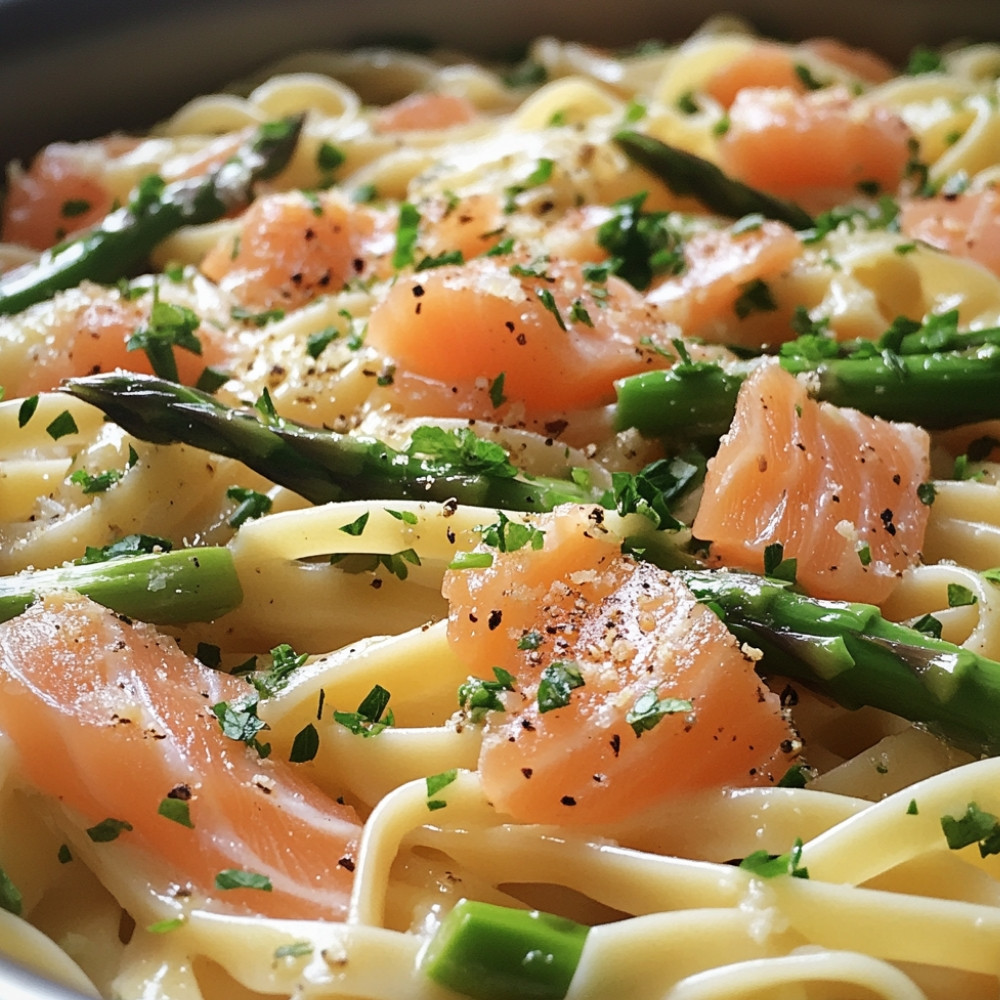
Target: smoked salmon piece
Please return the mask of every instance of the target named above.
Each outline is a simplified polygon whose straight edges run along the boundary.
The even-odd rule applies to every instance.
[[[380,109],[373,118],[373,127],[377,133],[445,129],[472,122],[477,116],[477,110],[470,100],[462,96],[436,93],[415,93]]]
[[[851,198],[860,191],[870,194],[896,191],[911,157],[909,128],[899,116],[885,108],[858,105],[842,87],[800,94],[788,89],[746,88],[737,94],[729,111],[729,127],[719,142],[720,166],[729,174],[754,187],[795,202],[810,211],[822,211]]]
[[[614,401],[614,380],[666,362],[640,344],[642,337],[660,330],[654,313],[635,289],[613,275],[598,285],[586,279],[579,263],[550,261],[534,264],[508,256],[472,259],[462,266],[447,265],[399,278],[371,314],[366,341],[394,364],[394,399],[424,415],[495,417],[500,397],[491,399],[489,388],[502,373],[502,395],[512,404],[521,404],[526,416],[600,406]]]
[[[224,237],[201,261],[201,271],[243,306],[259,309],[295,309],[321,295],[341,291],[350,281],[388,274],[386,261],[395,243],[396,215],[351,204],[335,193],[308,196],[296,190],[259,198],[244,212],[236,238]]]
[[[920,240],[955,256],[974,260],[1000,277],[1000,191],[995,187],[990,187],[974,192],[964,192],[956,195],[907,200],[901,206],[899,220],[901,230],[908,238]]]
[[[783,223],[767,219],[758,226],[736,232],[731,228],[702,231],[691,236],[684,246],[685,268],[681,274],[664,279],[647,293],[647,301],[654,305],[664,321],[677,324],[686,336],[710,342],[758,348],[792,339],[795,335],[790,323],[791,311],[772,299],[770,283],[787,275],[802,252],[802,246],[794,231]]]
[[[223,702],[240,706],[254,690],[244,680],[211,670],[182,653],[174,641],[73,594],[52,595],[0,627],[0,731],[14,742],[19,754],[19,779],[25,786],[65,807],[65,819],[81,837],[85,830],[117,828],[115,840],[94,845],[111,859],[121,850],[121,864],[134,866],[137,855],[147,861],[143,873],[155,894],[189,893],[194,906],[283,917],[341,919],[346,911],[360,826],[353,810],[332,800],[294,773],[294,765],[260,757],[255,749],[224,735],[212,707]],[[216,888],[216,875],[233,869],[265,877],[273,888]],[[168,811],[184,807],[191,826],[162,814],[166,802]]]
[[[895,423],[809,399],[804,385],[774,362],[759,367],[740,388],[734,422],[708,465],[702,501],[692,527],[696,538],[711,542],[711,555],[721,565],[763,573],[765,548],[780,543],[784,557],[797,559],[797,581],[807,594],[819,598],[879,603],[889,595],[902,571],[915,562],[922,548],[929,509],[918,497],[918,487],[929,478],[929,436],[915,425]]]
[[[127,347],[130,340],[139,330],[150,327],[153,304],[152,292],[133,298],[86,281],[78,287],[59,293],[52,299],[35,305],[15,316],[0,318],[0,349],[3,353],[5,367],[2,379],[8,395],[15,397],[55,390],[63,379],[113,371],[117,369],[152,374],[153,368],[145,350]],[[200,354],[175,345],[172,351],[180,382],[194,386],[207,365],[225,369],[232,356],[233,345],[214,323],[202,320],[193,332],[201,348]]]
[[[543,548],[494,553],[490,568],[449,571],[443,589],[450,602],[448,641],[475,676],[491,679],[497,664],[514,676],[514,691],[507,695],[507,711],[487,713],[479,767],[484,790],[497,809],[523,822],[574,824],[611,822],[640,813],[655,804],[699,790],[774,783],[785,773],[795,749],[793,734],[782,715],[778,697],[762,685],[749,658],[711,610],[699,604],[681,582],[664,571],[621,554],[618,541],[603,536],[598,512],[560,510],[558,517],[538,521],[545,534]],[[569,678],[571,685],[560,707],[549,707],[552,685]]]
[[[27,171],[12,174],[4,201],[0,240],[43,250],[60,242],[68,236],[99,221],[110,211],[113,198],[100,179],[99,165],[103,162],[104,154],[100,143],[80,144],[54,143],[37,155]]]

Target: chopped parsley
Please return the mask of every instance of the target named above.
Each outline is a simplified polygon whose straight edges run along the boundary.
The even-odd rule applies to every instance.
[[[79,429],[72,415],[68,410],[64,410],[55,418],[50,423],[46,428],[46,431],[53,440],[57,440],[65,436],[78,433]]]
[[[319,145],[316,155],[316,165],[321,172],[331,174],[344,164],[346,156],[343,150],[328,141],[323,140]]]
[[[174,382],[180,381],[173,348],[181,348],[197,355],[202,354],[202,345],[195,333],[200,324],[200,318],[188,307],[164,302],[159,299],[159,285],[153,285],[153,303],[148,324],[137,329],[125,344],[128,351],[141,350],[145,352],[156,376]]]
[[[502,511],[498,511],[499,521],[477,528],[484,543],[503,552],[517,551],[527,546],[534,550],[539,550],[543,547],[545,532],[531,524],[512,520]]]
[[[395,248],[392,259],[392,266],[397,271],[412,264],[419,231],[420,213],[412,203],[403,202],[400,207],[396,236]]]
[[[517,472],[502,445],[479,437],[469,428],[446,429],[431,425],[415,429],[406,453],[410,456],[424,458],[435,471],[449,472],[454,465],[460,466],[469,474],[483,474],[507,478],[514,478]]]
[[[518,640],[517,647],[518,650],[535,650],[539,648],[543,640],[542,634],[536,631],[528,631]]]
[[[115,841],[123,832],[132,831],[132,824],[123,820],[112,818],[106,818],[94,826],[87,828],[85,832],[94,843],[103,843]]]
[[[315,758],[319,748],[319,734],[313,723],[309,723],[298,732],[294,738],[292,747],[289,756],[289,761],[293,763],[302,763],[310,761]]]
[[[392,711],[387,709],[390,698],[390,692],[379,684],[375,684],[359,705],[357,711],[352,713],[334,711],[333,715],[334,721],[344,726],[357,736],[374,737],[395,723]]]
[[[908,75],[917,75],[941,71],[944,67],[944,62],[941,53],[933,49],[923,46],[917,46],[911,51],[905,71]]]
[[[566,324],[563,318],[553,295],[549,289],[543,288],[535,288],[535,294],[546,310],[554,316],[558,325],[563,331],[567,330]]]
[[[682,527],[682,523],[671,513],[670,504],[684,496],[702,482],[706,468],[706,461],[700,453],[691,450],[672,458],[655,460],[637,473],[617,472],[612,473],[612,499],[615,509],[623,516],[632,513],[644,514],[657,528],[674,529]]]
[[[0,908],[20,917],[23,907],[23,898],[21,893],[4,869],[0,868]]]
[[[808,767],[802,764],[795,764],[789,767],[778,783],[778,787],[791,788],[803,788],[807,785],[810,775]]]
[[[779,543],[773,543],[765,547],[764,554],[764,575],[773,579],[781,580],[791,583],[795,583],[797,568],[797,559],[793,558],[785,559],[783,553],[783,545]]]
[[[906,812],[907,815],[918,815],[919,813],[917,803],[915,799],[911,799],[908,805]]]
[[[314,946],[308,941],[297,941],[290,944],[277,947],[273,953],[273,957],[277,960],[285,958],[295,958],[308,956],[312,954],[314,950]]]
[[[865,544],[858,549],[857,552],[858,558],[862,566],[866,566],[870,565],[872,558],[871,550],[869,545]]]
[[[948,606],[951,608],[975,605],[978,601],[977,596],[968,588],[960,584],[952,583],[947,584],[947,594]]]
[[[23,428],[30,420],[36,411],[39,401],[39,395],[34,395],[25,399],[20,405],[18,411],[18,424],[19,428]]]
[[[366,511],[352,522],[338,527],[340,531],[351,536],[358,537],[362,535],[368,522],[370,516],[370,512]]]
[[[71,851],[67,844],[64,843],[60,845],[57,854],[57,859],[60,864],[65,864],[70,863],[73,859]]]
[[[942,636],[942,624],[939,619],[930,614],[925,614],[913,623],[911,627],[915,630],[924,634],[940,639]]]
[[[460,552],[448,563],[448,568],[457,570],[487,568],[493,565],[493,555],[488,552]]]
[[[306,352],[312,359],[316,360],[330,343],[342,336],[340,332],[335,326],[328,326],[323,329],[313,333],[308,336],[306,346]]]
[[[455,781],[457,777],[457,768],[446,771],[426,778],[427,798],[427,807],[431,812],[447,806],[447,802],[442,799],[432,798],[443,789]]]
[[[494,680],[486,680],[471,676],[458,689],[458,701],[460,708],[464,710],[469,721],[473,723],[480,723],[489,711],[506,711],[500,696],[500,691],[514,691],[514,678],[509,672],[499,666],[493,666]]]
[[[639,290],[646,290],[654,276],[664,274],[680,274],[686,267],[681,234],[671,225],[669,212],[647,212],[642,209],[648,193],[642,192],[636,195],[613,202],[615,214],[598,228],[597,243],[611,255],[610,271],[627,281]]]
[[[650,690],[639,696],[634,705],[626,714],[625,721],[631,726],[637,737],[641,737],[642,733],[653,729],[667,715],[689,712],[694,708],[690,700],[672,698],[662,699],[658,698],[655,690]]]
[[[763,850],[753,852],[740,862],[739,867],[760,878],[771,878],[783,875],[789,875],[800,878],[809,878],[808,869],[800,866],[803,843],[800,838],[796,838],[792,848],[787,854],[773,855]]]
[[[60,211],[61,216],[65,218],[75,218],[85,214],[92,208],[91,201],[84,199],[68,199],[62,203]]]
[[[508,400],[504,393],[505,373],[501,372],[494,379],[490,381],[488,390],[491,402],[494,408],[498,408]]]
[[[776,311],[777,307],[769,286],[761,279],[754,279],[740,286],[740,293],[733,305],[734,312],[739,319],[744,319],[756,312]]]
[[[700,112],[700,107],[695,99],[692,91],[686,91],[677,98],[676,105],[679,111],[686,115],[692,115]]]
[[[446,251],[434,256],[425,256],[415,265],[415,271],[419,272],[447,265],[459,265],[464,263],[464,255],[461,250],[454,250],[450,251]]]
[[[504,189],[506,200],[504,207],[506,214],[515,211],[517,196],[527,191],[547,183],[552,177],[554,162],[551,158],[539,158],[534,170],[525,179],[522,183],[511,185]]]
[[[537,701],[540,713],[545,713],[569,705],[571,691],[585,684],[578,664],[574,661],[555,661],[547,667],[542,672],[537,694]]]
[[[827,85],[815,77],[809,67],[804,64],[799,63],[794,65],[794,71],[796,76],[807,90],[816,90],[821,89]]]
[[[194,824],[191,819],[190,814],[189,802],[184,798],[167,795],[160,803],[157,811],[159,815],[188,828],[194,828]]]
[[[178,917],[168,918],[154,922],[146,926],[146,931],[155,934],[162,934],[171,932],[176,930],[183,926],[186,921],[182,915]]]
[[[996,815],[980,810],[975,802],[969,802],[964,816],[956,818],[950,815],[942,816],[940,821],[949,849],[957,850],[974,843],[978,844],[981,858],[1000,853],[1000,821]]]
[[[218,720],[223,733],[227,737],[238,742],[242,742],[256,750],[262,758],[270,755],[270,744],[260,742],[256,737],[259,733],[269,728],[268,724],[258,716],[258,700],[254,697],[242,707],[238,707],[229,702],[220,702],[212,706],[212,711]]]
[[[934,482],[923,482],[917,486],[917,497],[922,504],[929,506],[933,504],[936,498],[936,488]]]
[[[403,510],[398,511],[388,508],[384,508],[386,513],[398,520],[409,525],[414,525],[418,523],[418,516],[411,511]]]
[[[220,890],[243,889],[252,889],[271,892],[274,888],[267,876],[257,873],[239,869],[224,869],[216,874],[214,882],[216,888]]]

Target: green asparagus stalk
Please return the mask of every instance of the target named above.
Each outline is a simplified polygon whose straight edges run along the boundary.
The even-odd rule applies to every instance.
[[[445,455],[398,451],[375,439],[344,435],[272,417],[265,422],[253,411],[230,408],[201,391],[148,376],[104,374],[66,381],[62,389],[104,411],[109,418],[134,436],[157,444],[181,442],[241,461],[259,473],[316,504],[345,499],[404,499],[442,501],[453,498],[463,503],[521,511],[546,511],[562,503],[595,503],[600,499],[590,489],[569,480],[541,477],[526,480],[518,477],[502,449],[467,434],[462,440],[486,447],[487,455],[477,455],[474,447],[463,451],[455,437],[444,435],[451,448]]]
[[[1000,663],[910,627],[885,620],[876,607],[865,604],[816,600],[798,594],[785,582],[738,572],[683,570],[677,573],[698,599],[715,609],[734,636],[762,650],[761,670],[799,680],[849,708],[872,706],[923,724],[951,742],[979,755],[1000,753]]]
[[[669,145],[647,135],[631,130],[623,130],[613,137],[632,160],[661,180],[678,196],[694,196],[711,211],[735,219],[752,213],[783,222],[798,230],[811,229],[814,225],[813,218],[796,204],[769,195],[728,176],[713,163],[686,151]]]
[[[777,360],[791,374],[808,374],[811,395],[819,399],[890,420],[912,422],[933,430],[1000,417],[1000,344],[985,342],[960,349],[914,352],[912,341],[905,345],[911,353],[875,349],[872,344],[837,349],[839,355],[820,357],[783,352]],[[703,362],[683,363],[669,370],[648,372],[618,380],[616,418],[617,429],[635,428],[647,437],[677,437],[689,440],[723,433],[731,424],[739,386],[758,361],[719,364]]]
[[[561,1000],[566,994],[579,962],[589,928],[569,920],[537,911],[520,910],[462,899],[444,920],[423,955],[421,967],[428,977],[460,994],[479,1000]]]
[[[0,315],[16,313],[67,288],[74,287],[84,280],[113,283],[142,265],[156,244],[182,226],[211,222],[250,203],[256,182],[275,175],[287,164],[297,144],[303,118],[296,116],[262,125],[228,162],[206,175],[165,185],[155,176],[142,181],[129,204],[112,212],[95,228],[42,254],[38,261],[13,270],[0,277]]]
[[[219,546],[164,552],[22,573],[0,578],[0,623],[21,613],[41,595],[66,590],[76,591],[117,612],[136,619],[156,624],[178,624],[195,621],[211,621],[239,605],[242,599],[242,592],[230,551]]]

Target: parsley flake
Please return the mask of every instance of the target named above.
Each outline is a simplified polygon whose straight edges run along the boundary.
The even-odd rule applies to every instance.
[[[951,608],[975,605],[978,601],[977,596],[968,588],[960,584],[953,583],[949,583],[947,587],[947,592],[948,606]]]
[[[78,433],[79,429],[72,415],[68,410],[64,410],[46,427],[46,431],[53,440],[57,440],[65,436]]]
[[[182,798],[173,797],[168,795],[160,803],[158,809],[158,815],[184,826],[193,829],[194,825],[190,817],[189,802]]]
[[[308,956],[313,953],[314,947],[310,941],[297,941],[290,944],[277,947],[274,951],[273,955],[276,961],[285,958],[295,958]]]
[[[405,202],[400,205],[399,217],[397,227],[395,248],[392,259],[392,266],[397,271],[413,263],[420,222],[420,213],[412,203]]]
[[[153,303],[148,323],[135,331],[125,344],[128,351],[143,350],[146,354],[155,374],[167,381],[180,382],[174,351],[175,346],[198,355],[202,354],[202,345],[195,333],[200,324],[200,318],[187,307],[164,302],[159,299],[159,285],[153,285]]]
[[[505,706],[500,696],[500,691],[514,691],[514,678],[509,672],[498,666],[493,666],[495,680],[487,680],[471,676],[458,689],[458,704],[465,711],[470,722],[477,723],[483,721],[488,711],[505,711]]]
[[[489,394],[491,402],[494,408],[498,408],[508,400],[504,393],[505,373],[501,371],[489,384]]]
[[[978,842],[981,857],[1000,853],[1000,821],[996,815],[980,810],[975,802],[969,802],[964,816],[956,818],[950,815],[942,816],[940,821],[949,849],[956,850]]]
[[[766,282],[760,279],[754,279],[740,286],[740,293],[733,305],[734,312],[739,319],[744,319],[756,312],[763,312],[774,311],[778,308],[770,289]]]
[[[760,878],[771,878],[783,875],[789,875],[800,878],[809,878],[808,869],[800,866],[803,843],[800,838],[796,838],[791,851],[785,854],[777,855],[772,855],[763,850],[753,852],[741,861],[739,867]]]
[[[387,709],[390,698],[390,692],[379,684],[375,684],[359,705],[357,711],[352,713],[334,711],[333,715],[334,721],[344,726],[357,736],[374,737],[395,723],[392,711]]]
[[[690,712],[694,708],[690,700],[671,698],[659,699],[654,689],[644,693],[638,697],[633,707],[626,713],[625,720],[631,726],[637,737],[641,737],[642,733],[653,729],[667,715]]]
[[[25,399],[20,405],[18,412],[18,424],[19,428],[23,428],[29,421],[36,411],[39,401],[39,395],[34,395]]]
[[[352,522],[339,527],[339,531],[354,537],[360,537],[364,531],[371,513],[366,511]]]
[[[293,763],[302,763],[310,761],[315,758],[319,748],[319,734],[313,723],[309,723],[298,732],[294,738],[292,747],[289,756],[289,761]]]
[[[0,908],[20,917],[23,907],[23,898],[21,893],[4,869],[0,868]]]
[[[575,661],[555,661],[547,667],[542,672],[537,694],[539,712],[543,713],[568,706],[571,690],[585,685],[579,666]]]
[[[99,823],[86,829],[87,836],[95,843],[104,843],[116,840],[122,832],[132,831],[133,827],[129,822],[113,818],[106,818]]]
[[[238,869],[224,869],[216,874],[214,882],[216,888],[222,890],[240,889],[242,888],[273,892],[273,887],[268,877],[259,873]]]
[[[484,543],[503,552],[517,551],[527,546],[536,551],[543,547],[545,532],[531,524],[512,520],[502,511],[498,511],[499,520],[491,525],[477,526]]]

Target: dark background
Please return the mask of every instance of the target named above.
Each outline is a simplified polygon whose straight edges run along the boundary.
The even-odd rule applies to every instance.
[[[681,40],[713,13],[732,12],[745,16],[762,34],[791,39],[824,34],[869,47],[901,63],[918,42],[936,46],[957,37],[984,39],[1000,37],[1000,4],[995,0],[735,0],[725,3],[658,0],[417,0],[0,0],[0,162],[29,156],[48,140],[92,137],[109,131],[146,129],[195,94],[217,88],[274,57],[304,48],[427,38],[484,55],[504,55],[539,34],[550,34],[613,47],[651,37]]]

